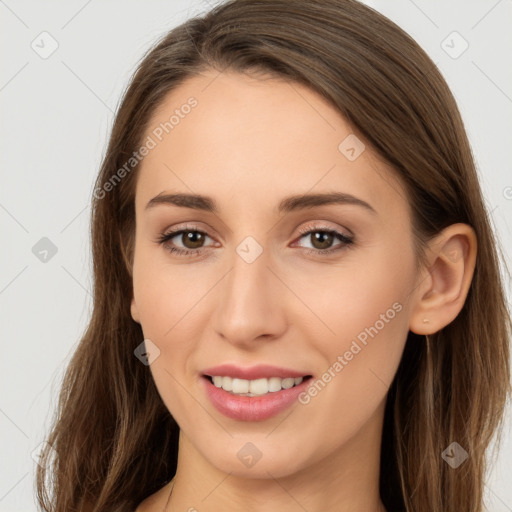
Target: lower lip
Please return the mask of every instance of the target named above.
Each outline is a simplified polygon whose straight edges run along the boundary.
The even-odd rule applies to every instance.
[[[265,395],[251,397],[235,395],[215,386],[208,378],[203,377],[205,384],[207,396],[219,412],[232,419],[243,421],[262,421],[272,417],[285,410],[295,402],[300,394],[306,389],[309,384],[311,377],[304,380],[298,385],[288,389],[284,389],[277,392],[270,392]]]

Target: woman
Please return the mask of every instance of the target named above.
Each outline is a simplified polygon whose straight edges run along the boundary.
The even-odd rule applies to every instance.
[[[510,323],[500,277],[497,251],[465,131],[454,98],[434,64],[412,39],[385,17],[353,0],[233,0],[172,30],[143,58],[119,108],[93,198],[94,308],[91,321],[68,369],[61,394],[58,417],[47,441],[57,455],[51,466],[38,472],[38,499],[43,510],[117,510],[282,511],[303,510],[443,512],[482,510],[487,446],[500,425],[508,392]],[[53,497],[44,481],[54,478]]]

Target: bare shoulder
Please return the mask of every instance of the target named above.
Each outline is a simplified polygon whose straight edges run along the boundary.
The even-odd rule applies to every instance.
[[[160,512],[163,510],[167,500],[170,489],[168,484],[153,494],[149,496],[140,503],[134,512]]]

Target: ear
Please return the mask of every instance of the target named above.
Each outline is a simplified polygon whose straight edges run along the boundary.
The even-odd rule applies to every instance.
[[[427,250],[428,262],[427,266],[418,278],[412,304],[409,327],[412,332],[423,335],[432,334],[442,329],[456,318],[463,306],[467,296],[473,276],[475,267],[477,250],[477,242],[476,235],[472,227],[466,224],[458,223],[449,226],[431,241]]]
[[[138,309],[136,305],[135,299],[132,291],[132,296],[130,309],[131,311],[131,315],[134,321],[140,324],[140,319]]]

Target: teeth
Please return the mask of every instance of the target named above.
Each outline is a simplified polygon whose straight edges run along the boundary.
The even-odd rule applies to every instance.
[[[212,379],[215,386],[223,389],[237,395],[244,396],[257,396],[264,395],[270,392],[276,392],[284,389],[288,389],[303,382],[303,377],[291,378],[286,378],[282,379],[277,377],[248,380],[236,378],[232,378],[227,376],[213,376]]]

